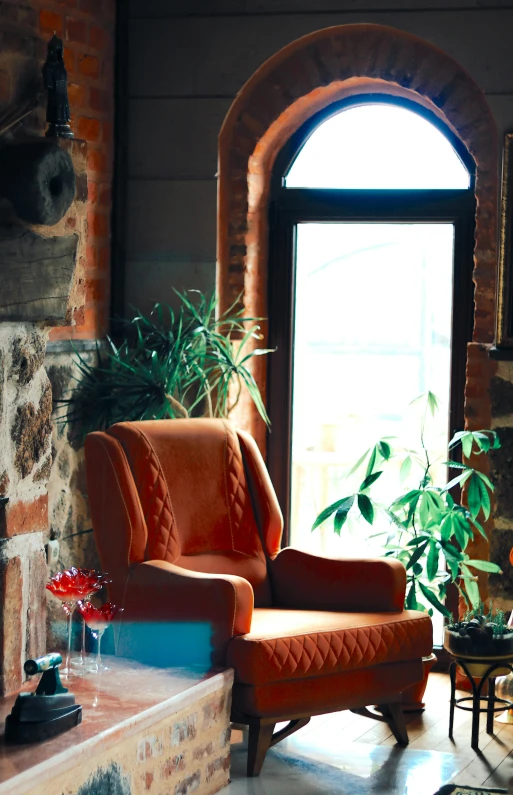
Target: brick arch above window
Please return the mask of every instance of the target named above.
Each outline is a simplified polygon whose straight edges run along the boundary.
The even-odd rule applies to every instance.
[[[248,314],[259,317],[267,317],[268,203],[272,168],[278,152],[294,132],[309,118],[332,103],[356,94],[385,93],[412,100],[434,112],[462,142],[476,164],[475,189],[477,202],[474,261],[475,302],[474,341],[478,344],[492,344],[494,335],[498,170],[498,135],[496,125],[483,92],[466,71],[448,55],[430,43],[408,33],[389,27],[371,24],[351,24],[317,31],[293,42],[271,57],[246,83],[230,108],[219,137],[217,283],[221,311],[240,298]],[[265,445],[265,429],[249,402],[240,407],[240,415],[263,449]],[[254,375],[264,395],[266,378],[264,357],[256,357]]]

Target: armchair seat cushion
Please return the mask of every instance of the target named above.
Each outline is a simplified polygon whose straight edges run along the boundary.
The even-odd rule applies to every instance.
[[[414,660],[430,654],[432,650],[432,625],[430,617],[417,611],[403,611],[391,613],[357,613],[261,608],[254,610],[250,633],[232,639],[228,645],[227,664],[234,668],[236,681],[244,684],[261,685],[282,680],[329,675],[389,663]]]

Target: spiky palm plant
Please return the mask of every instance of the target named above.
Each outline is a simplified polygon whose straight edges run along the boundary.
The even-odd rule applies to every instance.
[[[247,365],[252,356],[268,354],[269,349],[253,348],[248,350],[250,341],[261,339],[255,318],[244,317],[242,312],[231,309],[217,318],[215,296],[208,298],[198,291],[188,291],[197,295],[193,301],[188,293],[178,293],[180,307],[176,313],[168,306],[157,303],[148,317],[140,314],[123,324],[123,340],[117,345],[107,337],[107,352],[97,345],[98,364],[91,365],[76,352],[80,375],[70,395],[58,402],[65,408],[61,420],[73,426],[81,440],[91,431],[105,429],[119,421],[205,416],[226,417],[237,403],[242,392],[245,388],[267,425],[269,420],[257,385]]]

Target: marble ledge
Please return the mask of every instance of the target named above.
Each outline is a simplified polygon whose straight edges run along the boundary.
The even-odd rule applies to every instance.
[[[82,705],[83,717],[80,725],[45,742],[26,745],[4,744],[3,733],[6,716],[10,713],[17,694],[0,699],[0,795],[20,795],[34,790],[35,781],[39,787],[50,780],[93,758],[100,751],[106,751],[121,741],[192,705],[208,695],[231,688],[233,681],[233,669],[204,673],[186,669],[159,669],[116,658],[105,658],[112,670],[100,675],[73,676],[62,682],[75,696],[76,703]],[[33,681],[24,686],[23,690],[34,690],[37,684]]]

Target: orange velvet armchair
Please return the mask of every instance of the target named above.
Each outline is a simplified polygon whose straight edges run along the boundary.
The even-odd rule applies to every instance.
[[[283,519],[265,466],[254,440],[223,420],[185,419],[114,424],[107,432],[90,433],[86,441],[87,480],[94,532],[103,568],[111,574],[110,599],[125,607],[118,645],[123,649],[124,627],[151,626],[155,632],[144,635],[144,649],[161,642],[166,625],[208,625],[211,661],[214,666],[230,666],[236,671],[232,699],[232,720],[249,726],[248,775],[258,775],[269,747],[307,722],[312,715],[347,709],[370,715],[365,706],[379,704],[398,742],[407,745],[408,740],[400,706],[401,691],[423,678],[422,657],[432,651],[432,624],[427,614],[403,609],[406,580],[404,566],[391,559],[326,559],[291,548],[280,549]],[[289,720],[288,727],[274,734],[275,724]]]

